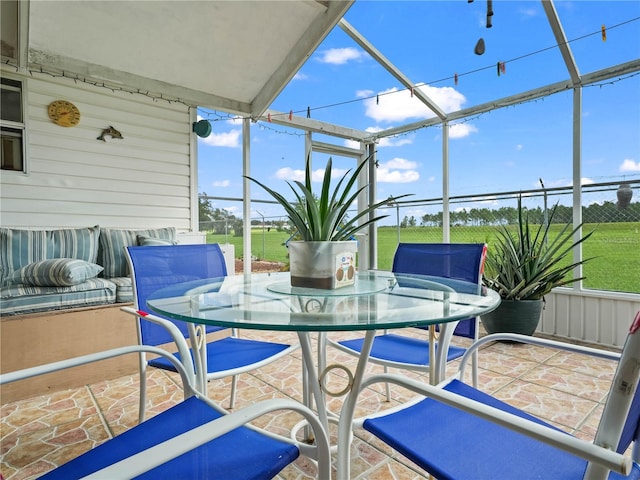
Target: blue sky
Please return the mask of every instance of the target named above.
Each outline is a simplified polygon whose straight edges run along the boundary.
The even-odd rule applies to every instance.
[[[346,20],[447,113],[568,79],[569,77],[540,1],[493,1],[493,28],[485,28],[487,1],[356,1],[346,15]],[[572,91],[567,91],[535,101],[498,110],[459,122],[450,132],[450,195],[464,195],[537,188],[542,177],[547,187],[570,185],[572,178]],[[273,109],[305,116],[309,107],[312,118],[360,130],[378,131],[435,116],[337,26],[273,103]],[[640,178],[640,75],[628,76],[600,85],[583,88],[583,183],[596,183]],[[555,4],[581,75],[640,58],[640,1],[559,1]],[[405,193],[414,193],[413,199],[434,198],[442,196],[441,128],[435,125],[381,141],[378,147],[378,198]],[[199,140],[199,191],[212,196],[239,198],[242,194],[242,126],[222,112],[199,112],[213,122],[212,136]],[[263,121],[252,125],[251,139],[252,175],[281,192],[287,191],[285,180],[299,179],[304,170],[304,138],[299,131]],[[240,202],[217,200],[211,203],[240,217],[242,210]],[[266,217],[281,215],[281,210],[273,205],[253,204]],[[353,160],[333,156],[337,173],[353,167]],[[321,178],[326,156],[313,156],[317,178]],[[485,53],[477,56],[473,49],[481,37],[485,43]],[[252,187],[253,199],[270,198],[257,187]],[[313,135],[317,140],[347,145],[346,141]],[[504,62],[505,72],[497,75],[497,62]],[[601,25],[606,28],[606,42],[602,39]]]

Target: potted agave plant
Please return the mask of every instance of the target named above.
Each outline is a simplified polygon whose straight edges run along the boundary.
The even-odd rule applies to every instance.
[[[304,183],[299,181],[287,182],[294,195],[294,202],[287,200],[284,196],[251,177],[246,177],[264,189],[283,207],[300,240],[290,241],[288,245],[292,286],[325,289],[331,289],[352,285],[355,280],[357,243],[354,239],[354,234],[371,224],[387,216],[383,215],[369,218],[369,214],[379,207],[388,203],[389,199],[370,205],[350,218],[347,212],[359,194],[368,186],[362,186],[352,193],[358,176],[367,161],[362,162],[355,170],[348,170],[339,180],[335,188],[331,191],[332,167],[332,158],[328,159],[319,193],[315,193],[312,186],[311,159],[309,155],[306,162]],[[408,195],[401,195],[392,199],[401,198]]]
[[[544,303],[544,296],[556,287],[569,285],[586,277],[571,277],[570,274],[575,267],[587,262],[589,258],[576,262],[568,262],[564,259],[571,255],[574,248],[591,236],[593,230],[575,241],[573,236],[583,225],[571,230],[571,223],[564,224],[557,235],[549,231],[558,207],[557,203],[549,212],[547,221],[536,227],[531,227],[527,213],[523,210],[520,197],[517,205],[518,221],[516,229],[513,233],[507,226],[500,226],[496,242],[489,245],[489,253],[486,259],[485,268],[484,284],[499,293],[502,300],[500,306],[492,312],[481,316],[482,322],[488,333],[516,333],[531,335],[535,332],[540,319]]]

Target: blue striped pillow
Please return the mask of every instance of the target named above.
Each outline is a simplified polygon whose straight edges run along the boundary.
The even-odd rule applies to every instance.
[[[142,246],[159,246],[176,245],[178,241],[165,240],[161,239],[139,235],[137,237],[137,245]]]
[[[32,263],[12,273],[8,279],[11,284],[21,284],[30,286],[53,287],[63,287],[77,285],[97,276],[103,269],[101,266],[83,260],[64,258],[55,258]]]
[[[97,263],[103,266],[104,270],[102,275],[104,278],[121,277],[129,276],[128,267],[124,251],[124,246],[134,246],[138,245],[137,237],[140,236],[168,241],[172,243],[176,241],[176,231],[175,227],[142,230],[135,230],[104,228],[101,229],[99,240],[99,250]]]
[[[32,263],[48,259],[61,258],[75,258],[92,263],[96,263],[98,252],[98,240],[100,232],[99,226],[85,228],[49,230],[0,228],[0,281],[7,278],[15,271]]]
[[[31,263],[46,259],[51,242],[46,230],[34,230],[20,229],[0,228],[0,281],[8,278],[11,273]]]

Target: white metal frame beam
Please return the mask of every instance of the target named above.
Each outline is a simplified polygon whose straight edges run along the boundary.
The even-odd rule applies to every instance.
[[[501,108],[515,105],[540,98],[573,88],[574,86],[570,80],[566,80],[511,96],[477,105],[469,108],[449,113],[447,119],[450,122],[455,120],[477,115]],[[640,71],[640,58],[619,65],[594,72],[582,76],[581,85],[586,86],[620,76]],[[438,118],[434,117],[401,126],[377,132],[373,135],[377,139],[400,134],[420,128],[441,124],[443,122]]]
[[[275,124],[289,127],[302,129],[310,132],[324,134],[350,140],[362,141],[372,138],[370,133],[346,127],[321,121],[302,117],[294,115],[289,120],[290,115],[276,110],[269,109],[257,119],[261,121],[270,122]]]
[[[575,61],[555,7],[553,0],[541,0],[546,14],[557,44],[559,48],[572,82],[574,86],[579,85],[581,80],[577,65]]]
[[[413,94],[438,116],[442,120],[447,119],[447,114],[431,99],[407,77],[396,67],[378,50],[348,22],[343,17],[338,24],[342,29],[348,35],[380,64],[407,88],[412,90]]]
[[[274,73],[261,91],[254,100],[250,108],[251,117],[257,117],[263,114],[296,73],[309,58],[309,53],[315,51],[316,49],[351,6],[355,0],[339,1],[315,1],[327,11],[317,19],[308,29],[302,39],[287,55],[285,60]]]

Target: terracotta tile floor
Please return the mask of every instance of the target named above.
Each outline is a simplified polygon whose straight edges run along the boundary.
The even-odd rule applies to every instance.
[[[24,400],[1,406],[1,472],[6,480],[32,479],[136,424],[138,380],[136,375],[101,382],[76,389]],[[481,388],[574,434],[589,439],[593,437],[615,366],[610,362],[529,346],[501,343],[488,346],[480,352],[479,374]],[[239,377],[237,407],[268,398],[281,397],[301,398],[301,353],[299,349],[288,356],[256,371]],[[352,479],[414,479],[425,478],[424,474],[409,461],[371,437],[367,432],[357,429],[352,447]],[[155,370],[150,371],[147,416],[151,416],[181,400],[181,390],[174,375]],[[383,385],[376,385],[361,396],[357,416],[388,408],[411,397],[408,392],[396,387],[392,389],[392,402],[386,402]],[[300,419],[289,412],[262,418],[258,424],[276,432],[285,433]],[[314,478],[315,467],[302,458],[279,474],[280,479]],[[230,380],[209,382],[208,395],[224,406],[228,405]],[[294,342],[298,339],[293,333],[244,332],[244,336]],[[328,347],[328,363],[342,363],[354,370],[355,358]],[[342,386],[343,378],[331,373],[330,384],[338,391]],[[342,404],[342,398],[330,398],[330,410],[337,412]],[[423,330],[404,330],[416,336],[425,336]],[[331,338],[350,337],[354,334],[330,334]],[[454,364],[448,366],[448,374],[453,373],[458,366]],[[381,367],[369,366],[372,371]],[[411,373],[415,377],[425,377]]]

